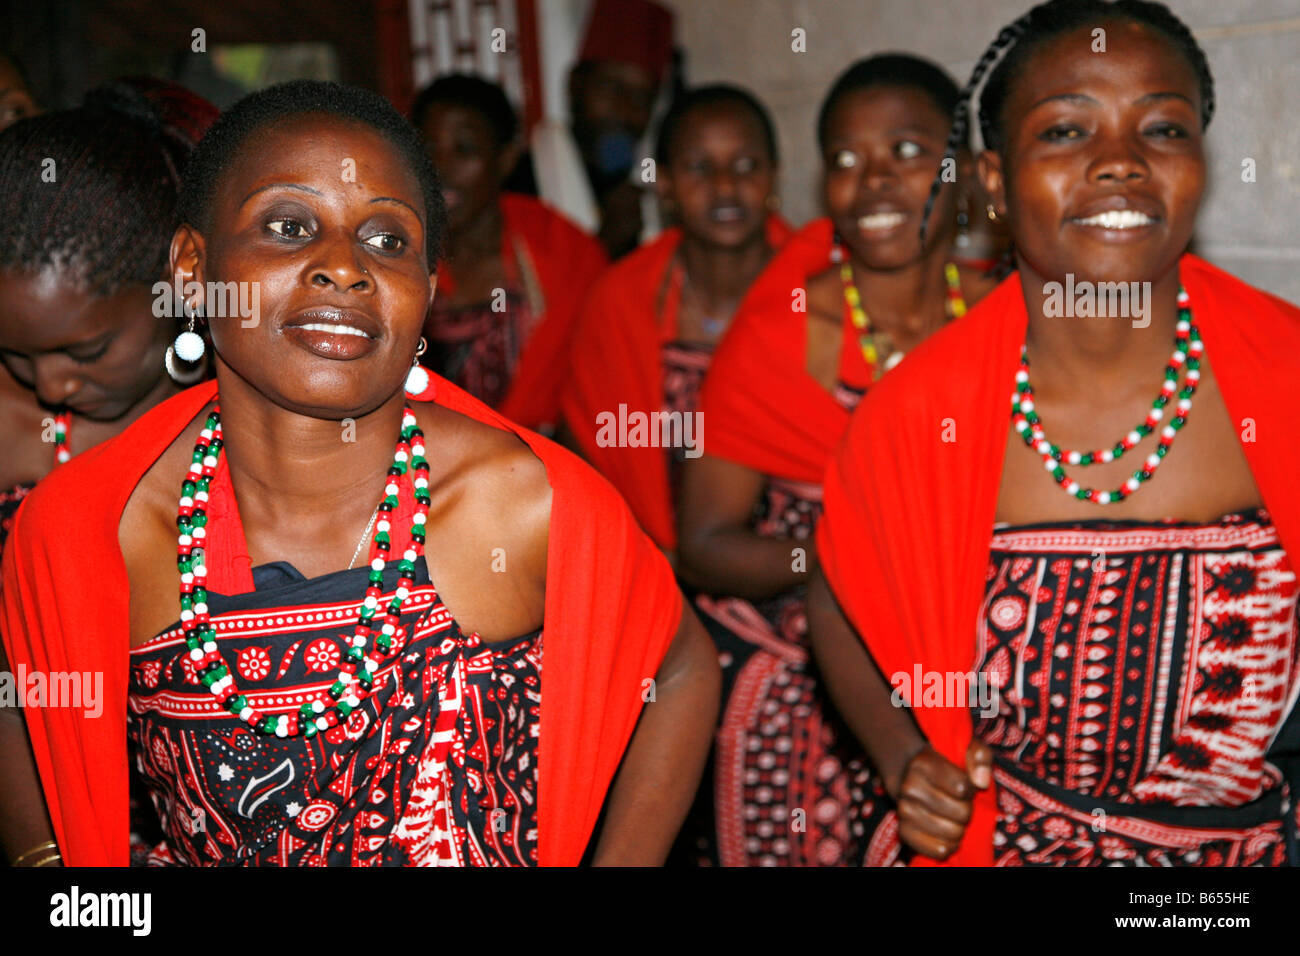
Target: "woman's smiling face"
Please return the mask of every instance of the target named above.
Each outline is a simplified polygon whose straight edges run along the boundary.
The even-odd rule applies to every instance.
[[[951,121],[926,92],[914,88],[876,85],[844,94],[827,118],[824,195],[828,214],[855,256],[871,269],[897,269],[917,260],[924,251],[918,235],[924,208],[944,153]],[[945,185],[931,214],[925,249],[947,240],[951,232],[953,188]]]
[[[213,342],[222,362],[274,403],[302,414],[336,419],[373,410],[402,388],[436,283],[426,261],[425,204],[418,177],[395,146],[368,125],[326,114],[306,114],[260,127],[247,138],[214,188],[208,230],[193,242],[196,282],[257,283],[257,323],[237,315],[209,317]],[[173,247],[173,261],[185,272],[187,227],[183,227]],[[250,286],[242,286],[244,301],[251,301]]]
[[[1019,256],[1041,279],[1062,281],[1067,273],[1092,281],[1153,281],[1173,268],[1191,238],[1206,179],[1199,84],[1193,68],[1174,44],[1157,31],[1129,21],[1104,22],[1107,52],[1092,52],[1092,28],[1082,28],[1045,42],[1028,60],[1009,90],[1002,114],[1003,149],[981,156],[981,176],[998,209],[1007,213]]]

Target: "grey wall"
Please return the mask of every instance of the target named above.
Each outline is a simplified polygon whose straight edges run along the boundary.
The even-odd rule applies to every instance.
[[[856,58],[887,50],[913,51],[942,63],[964,84],[978,56],[1000,28],[1028,9],[1032,0],[662,0],[675,9],[690,82],[730,81],[752,89],[770,108],[777,122],[784,162],[782,185],[784,207],[793,222],[803,222],[819,213],[820,161],[815,148],[815,117],[822,96],[835,76]],[[1216,82],[1217,110],[1208,135],[1210,188],[1198,222],[1197,249],[1203,256],[1252,283],[1300,304],[1300,0],[1165,0],[1192,29],[1208,56]],[[806,30],[807,52],[791,52],[791,30]],[[1256,182],[1242,182],[1242,160],[1254,158]]]

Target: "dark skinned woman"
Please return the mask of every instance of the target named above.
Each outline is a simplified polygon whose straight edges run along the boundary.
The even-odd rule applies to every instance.
[[[39,480],[68,459],[118,434],[149,409],[205,375],[206,364],[181,362],[168,349],[184,322],[171,295],[156,295],[155,284],[168,278],[167,252],[176,224],[181,171],[198,140],[217,115],[215,107],[181,87],[151,79],[130,78],[92,90],[80,107],[20,120],[0,134],[0,447],[0,549],[4,546],[18,508]],[[6,707],[0,713],[0,842],[12,857],[44,842],[33,837],[47,828],[20,711]],[[134,820],[142,836],[157,828],[137,816]],[[23,862],[31,865],[49,857],[50,846]],[[31,104],[18,102],[12,109],[27,112]],[[0,672],[9,670],[0,653]]]
[[[570,379],[562,400],[566,425],[583,455],[617,487],[647,532],[674,561],[676,554],[675,504],[683,462],[698,454],[702,433],[687,448],[684,429],[676,446],[621,446],[602,437],[601,421],[624,404],[630,412],[677,414],[685,422],[698,411],[700,389],[713,352],[750,285],[791,232],[778,214],[776,134],[765,109],[748,92],[719,84],[685,92],[666,114],[659,133],[657,187],[677,225],[604,271],[583,306],[573,337]]]
[[[851,865],[891,863],[898,857],[888,802],[857,744],[827,702],[807,651],[804,586],[815,559],[811,535],[820,511],[820,477],[859,397],[908,351],[982,294],[983,278],[949,263],[956,214],[951,188],[944,191],[933,232],[923,244],[916,233],[952,122],[957,84],[934,64],[906,55],[881,55],[854,64],[831,86],[817,124],[825,166],[824,196],[829,217],[811,222],[790,239],[754,283],[714,357],[703,386],[704,455],[684,465],[678,509],[679,576],[695,590],[724,662],[724,708],[713,760],[716,849],[705,856],[724,865]]]
[[[666,563],[607,485],[569,453],[507,421],[459,389],[412,366],[431,297],[443,219],[440,188],[417,134],[378,95],[306,80],[259,91],[225,112],[192,160],[171,261],[174,272],[196,282],[259,283],[258,321],[211,320],[217,378],[162,405],[115,441],[57,471],[25,504],[6,556],[3,623],[10,659],[44,670],[104,670],[106,713],[126,712],[126,726],[48,707],[28,717],[55,841],[67,862],[123,864],[126,854],[125,782],[128,753],[141,769],[167,838],[153,851],[154,862],[310,865],[574,865],[589,851],[594,864],[661,862],[688,804],[705,757],[717,690],[716,663],[706,637],[683,605]],[[55,528],[75,499],[83,516],[73,540]],[[77,562],[95,565],[95,587],[87,587]]]
[[[1215,109],[1213,83],[1204,55],[1185,25],[1159,3],[1057,2],[1037,6],[1002,31],[978,64],[967,93],[988,73],[980,104],[982,181],[1014,239],[1018,270],[967,317],[941,332],[862,405],[828,474],[819,543],[822,571],[810,597],[814,644],[831,692],[899,802],[900,837],[926,859],[973,865],[1265,866],[1295,864],[1298,764],[1296,578],[1289,557],[1300,545],[1294,410],[1300,391],[1300,311],[1186,253],[1206,183],[1204,131]],[[1138,296],[1101,307],[1104,283]],[[961,690],[972,683],[983,705],[978,710]],[[950,146],[965,142],[966,125],[958,122]]]

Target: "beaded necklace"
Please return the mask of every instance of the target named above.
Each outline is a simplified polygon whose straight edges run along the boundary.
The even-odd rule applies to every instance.
[[[879,351],[869,319],[862,305],[861,297],[855,283],[851,263],[840,253],[840,274],[844,288],[844,296],[849,308],[851,320],[858,333],[859,343],[864,359],[871,371],[873,380],[878,379],[883,372],[891,369],[904,356],[901,351],[894,351],[886,358],[883,368],[879,367]],[[947,290],[946,311],[950,318],[960,318],[968,311],[961,292],[959,271],[955,264],[948,262],[944,268]]]
[[[1020,365],[1016,375],[1016,390],[1012,396],[1012,419],[1014,427],[1027,446],[1041,454],[1045,466],[1062,489],[1075,498],[1099,504],[1116,503],[1123,500],[1152,478],[1187,419],[1199,380],[1203,342],[1192,320],[1189,297],[1180,287],[1174,351],[1165,369],[1163,383],[1144,421],[1111,447],[1087,452],[1061,448],[1047,439],[1034,406],[1034,393],[1029,382],[1027,351],[1022,345]],[[1164,426],[1156,449],[1123,485],[1108,492],[1082,487],[1065,473],[1062,462],[1083,467],[1118,460],[1155,429],[1164,416],[1164,408],[1175,395],[1179,371],[1186,365],[1186,384],[1178,392],[1174,418]]]
[[[200,679],[220,704],[261,735],[309,737],[338,725],[371,693],[374,673],[401,633],[398,627],[401,610],[413,584],[414,564],[423,553],[430,498],[428,491],[429,463],[424,457],[423,435],[409,406],[404,409],[400,434],[381,503],[372,546],[380,553],[371,561],[368,585],[349,648],[332,687],[294,712],[269,715],[253,707],[248,698],[234,686],[232,674],[219,653],[208,609],[206,550],[207,501],[223,443],[218,404],[207,417],[182,486],[177,518],[181,619],[187,647]],[[398,564],[400,575],[394,595],[377,630],[371,627],[382,591],[382,576],[391,542],[389,516],[398,504],[398,477],[407,473],[408,463],[413,470],[416,508],[410,533],[411,542]],[[372,635],[375,647],[366,650]]]
[[[55,453],[56,465],[65,463],[72,458],[69,445],[69,433],[72,415],[66,408],[57,412],[54,419],[55,437],[56,448]]]

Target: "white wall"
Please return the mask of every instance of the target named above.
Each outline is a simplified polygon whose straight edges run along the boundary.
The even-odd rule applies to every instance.
[[[1031,0],[660,0],[676,10],[678,40],[685,51],[690,83],[728,81],[750,88],[774,112],[783,156],[782,190],[785,211],[799,223],[818,214],[820,162],[815,145],[815,118],[823,95],[836,75],[858,57],[889,50],[913,52],[943,63],[963,85],[975,61],[1000,28],[1030,8]],[[1192,28],[1208,57],[1216,82],[1217,110],[1208,135],[1211,184],[1197,227],[1198,251],[1222,267],[1293,302],[1300,303],[1300,0],[1166,0],[1168,6]],[[807,52],[791,52],[791,30],[806,30]],[[1256,182],[1242,183],[1242,159],[1256,160]]]

